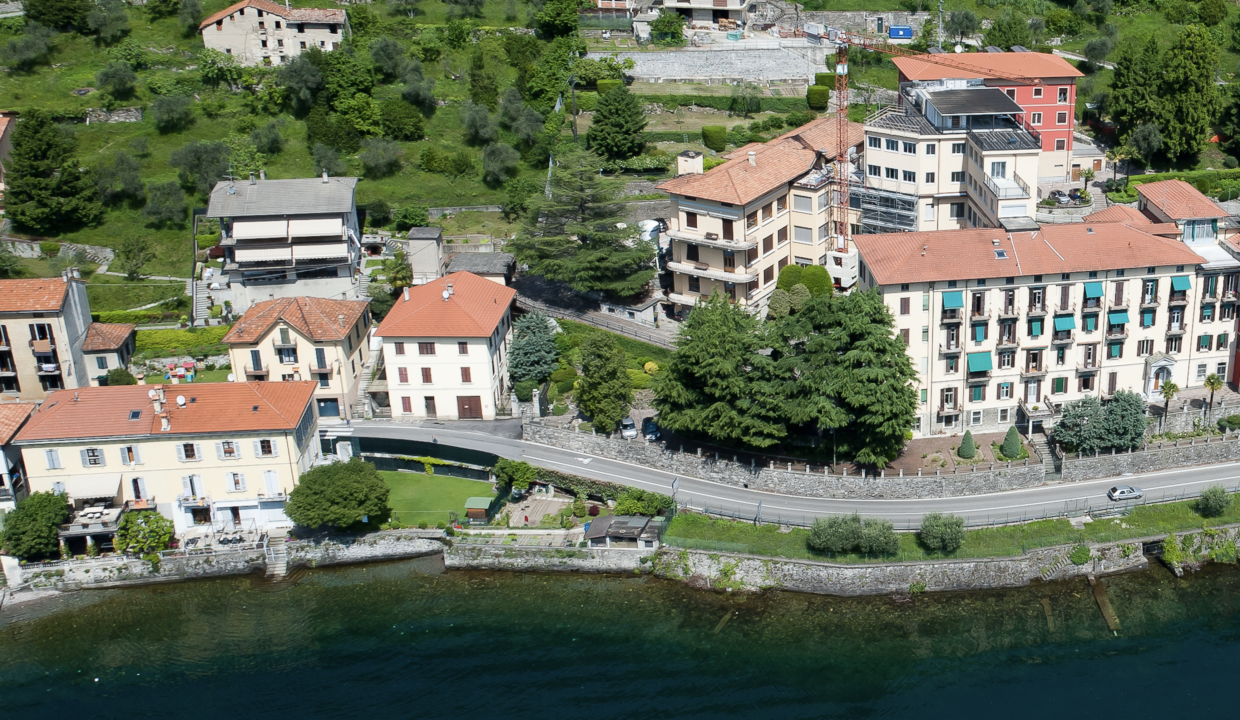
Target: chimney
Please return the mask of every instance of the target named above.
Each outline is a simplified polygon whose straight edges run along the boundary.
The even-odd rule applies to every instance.
[[[751,166],[756,166],[756,151],[748,151],[748,161]]]
[[[170,420],[166,414],[160,413],[159,417],[161,422],[161,431],[165,432],[170,431]]]
[[[158,413],[162,412],[162,400],[158,396],[152,400],[154,410]]]
[[[328,174],[326,170],[325,169],[322,173],[322,181],[325,185],[328,181]]]
[[[453,282],[449,281],[448,283],[447,281],[447,291],[450,296],[454,295],[454,291]]]
[[[255,185],[256,183],[255,174],[252,170],[250,173],[249,171],[249,180],[251,185]]]
[[[166,399],[165,392],[163,385],[158,385],[156,389],[157,389],[158,396],[160,403],[166,403]]]
[[[71,269],[72,275],[74,279],[81,279],[80,272],[80,268],[74,267]]]
[[[704,174],[704,164],[703,153],[695,151],[688,150],[681,153],[677,156],[677,176],[688,174]]]
[[[339,327],[343,328],[345,327],[345,323],[344,321],[345,317],[343,314],[339,314],[338,317],[338,323]]]
[[[403,290],[403,301],[408,302],[409,300],[409,289],[410,288],[406,287]]]
[[[260,168],[259,175],[260,179],[265,181],[266,180],[265,173],[265,168]]]
[[[73,402],[78,402],[79,400],[79,393],[75,390]]]

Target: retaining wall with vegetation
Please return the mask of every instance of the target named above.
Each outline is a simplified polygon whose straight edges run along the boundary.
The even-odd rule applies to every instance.
[[[990,493],[1042,485],[1046,481],[1042,465],[1026,461],[988,466],[976,466],[968,472],[928,475],[859,476],[790,471],[765,467],[753,467],[710,456],[681,453],[661,443],[648,443],[641,439],[629,441],[553,427],[534,421],[523,423],[523,439],[577,452],[592,454],[734,486],[800,496],[857,499],[906,499],[950,497]]]
[[[418,533],[414,531],[384,531],[365,535],[349,536],[327,536],[285,541],[289,569],[297,566],[316,567],[352,564],[375,561],[405,559],[440,553],[444,548],[443,542],[428,536],[433,533]]]
[[[1120,476],[1126,473],[1142,473],[1174,468],[1218,464],[1240,461],[1240,437],[1224,438],[1206,436],[1148,445],[1139,450],[1106,454],[1101,453],[1094,457],[1068,456],[1062,462],[1061,474],[1064,481],[1078,481]]]
[[[29,584],[36,588],[53,588],[63,590],[118,587],[188,580],[200,578],[247,574],[266,568],[263,549],[249,549],[197,555],[162,557],[157,565],[142,559],[122,557],[95,558],[23,565],[16,571],[11,563],[5,563],[6,578],[10,586]]]
[[[640,559],[647,554],[637,550],[617,549],[592,549],[504,546],[484,546],[456,544],[444,550],[445,566],[450,569],[495,570],[545,572],[574,572],[631,573],[642,565]]]

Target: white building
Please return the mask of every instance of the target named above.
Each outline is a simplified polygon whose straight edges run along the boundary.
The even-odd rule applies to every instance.
[[[507,404],[508,353],[512,337],[512,306],[516,290],[466,272],[452,274],[405,290],[375,332],[381,338],[386,380],[372,383],[368,392],[388,394],[393,419],[494,419],[497,409]]]
[[[294,8],[266,0],[243,0],[203,19],[199,28],[205,47],[231,55],[243,66],[284,64],[311,47],[326,51],[336,50],[349,31],[346,10],[340,9]]]

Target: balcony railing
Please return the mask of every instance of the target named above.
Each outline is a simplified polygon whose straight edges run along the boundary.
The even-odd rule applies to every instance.
[[[1125,339],[1129,336],[1125,325],[1114,325],[1108,327],[1106,333],[1106,339],[1111,340]]]
[[[963,313],[960,309],[944,309],[942,312],[941,321],[944,323],[958,323],[963,321]]]
[[[1070,344],[1074,342],[1074,331],[1069,330],[1067,331],[1059,331],[1054,333],[1051,339],[1051,344],[1062,345]]]
[[[1056,303],[1056,314],[1075,314],[1076,303],[1073,300],[1065,304],[1063,303]]]
[[[1094,372],[1098,370],[1099,366],[1096,360],[1082,362],[1077,364],[1077,368],[1078,372]]]
[[[669,238],[693,244],[727,250],[745,250],[757,248],[757,240],[748,241],[743,239],[722,239],[713,233],[703,234],[693,234],[684,230],[666,232]]]
[[[330,364],[326,366],[311,365],[309,368],[309,373],[323,373],[328,374],[332,373],[333,368]]]
[[[1017,309],[1013,304],[1008,306],[1005,306],[1000,310],[999,315],[1000,319],[1007,319],[1019,317]]]
[[[941,415],[955,415],[960,414],[961,410],[958,402],[954,401],[948,402],[941,402],[938,408],[938,413]]]
[[[177,496],[177,504],[181,507],[207,507],[211,504],[211,499],[209,495],[191,495],[184,493]]]
[[[1028,308],[1027,314],[1032,317],[1035,316],[1045,316],[1047,312],[1046,304],[1030,304]]]
[[[1021,370],[1021,378],[1033,378],[1045,376],[1048,371],[1044,366],[1027,366]]]
[[[1109,305],[1110,310],[1119,311],[1127,310],[1129,306],[1127,299],[1122,299],[1118,300],[1113,300]]]
[[[1169,301],[1169,305],[1184,305],[1188,303],[1187,293],[1185,290],[1180,292],[1172,292]]]
[[[1157,296],[1143,296],[1141,303],[1141,308],[1153,308],[1158,306],[1160,302]]]
[[[1167,335],[1183,335],[1185,331],[1184,323],[1180,322],[1181,323],[1169,323],[1167,329]]]
[[[984,308],[980,309],[974,308],[970,314],[970,321],[977,322],[990,321],[990,315]]]
[[[57,362],[38,362],[36,365],[36,375],[60,375],[60,364]]]
[[[986,186],[997,199],[1024,199],[1030,197],[1028,185],[1014,172],[1012,180],[1002,177],[996,178],[984,173],[983,178]]]
[[[1000,336],[997,341],[997,348],[1009,348],[1016,347],[1018,343],[1016,338],[1013,334],[1012,336]]]
[[[246,376],[264,376],[269,373],[269,369],[259,366],[257,367],[249,365],[245,366]]]
[[[992,371],[988,370],[983,371],[969,372],[967,374],[966,381],[971,384],[982,383],[986,382],[992,377]]]

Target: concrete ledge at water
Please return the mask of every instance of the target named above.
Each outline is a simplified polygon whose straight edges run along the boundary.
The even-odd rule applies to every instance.
[[[13,571],[6,562],[5,570],[10,585],[28,584],[32,586],[70,590],[83,589],[96,589],[179,581],[207,577],[248,574],[265,568],[264,551],[257,549],[201,555],[162,557],[156,570],[150,562],[137,558],[115,557],[75,560],[53,563],[41,563],[22,566],[20,570],[21,577],[15,581],[11,575]]]
[[[350,564],[389,559],[405,559],[440,553],[444,548],[442,531],[438,531],[438,539],[426,531],[409,530],[405,531],[394,530],[352,536],[346,535],[327,535],[302,539],[289,539],[285,545],[290,569],[297,566],[314,567]]]
[[[444,550],[445,568],[453,569],[571,572],[630,573],[642,566],[641,559],[647,554],[637,550],[605,549],[585,549],[507,546],[477,546],[455,545]]]

